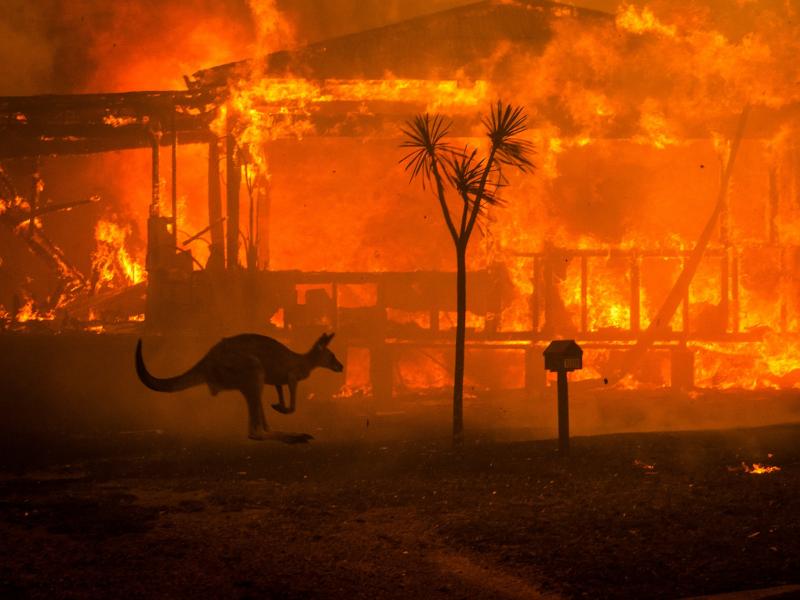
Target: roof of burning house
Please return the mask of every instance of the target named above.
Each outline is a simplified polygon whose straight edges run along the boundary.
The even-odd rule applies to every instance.
[[[301,48],[273,53],[266,57],[264,69],[267,74],[278,77],[288,75],[313,79],[380,79],[388,75],[406,79],[451,79],[457,76],[468,78],[482,77],[486,59],[499,44],[519,44],[533,50],[542,49],[551,37],[554,19],[575,18],[607,21],[613,17],[609,14],[544,0],[484,0],[479,2],[312,44]],[[244,78],[255,63],[251,60],[245,60],[198,71],[191,77],[194,86],[224,86],[232,79]]]
[[[313,44],[297,49],[274,53],[267,57],[266,74],[277,77],[290,75],[315,79],[380,79],[390,75],[410,79],[472,78],[481,74],[482,62],[500,42],[520,43],[534,49],[542,48],[550,38],[553,18],[609,18],[606,14],[542,0],[485,0],[480,2]],[[161,144],[171,143],[173,128],[180,143],[201,141],[207,137],[208,124],[213,117],[213,103],[220,100],[219,89],[247,74],[254,64],[251,59],[199,71],[189,81],[190,91],[139,92],[68,95],[50,95],[0,98],[0,158],[54,154],[89,153],[150,146],[153,142],[153,131],[160,133],[158,140]],[[342,103],[330,107],[316,116],[318,132],[334,130],[342,134],[339,115],[348,112]]]
[[[209,111],[209,100],[199,91],[176,91],[150,92],[142,91],[125,93],[0,97],[0,158],[57,154],[79,154],[150,146],[154,142],[154,132],[160,145],[171,143],[174,131],[181,143],[207,140],[208,123],[212,115]]]

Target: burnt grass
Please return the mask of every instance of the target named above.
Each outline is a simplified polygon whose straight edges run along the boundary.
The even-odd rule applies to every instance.
[[[558,457],[554,441],[503,442],[484,437],[468,438],[462,450],[454,451],[446,440],[417,439],[380,442],[315,442],[305,447],[237,440],[212,441],[147,432],[126,434],[7,436],[0,451],[0,597],[155,597],[322,598],[431,597],[476,598],[531,597],[535,590],[566,597],[675,598],[800,582],[800,425],[738,430],[614,435],[574,438],[570,458]],[[741,463],[780,465],[781,471],[763,475],[746,474]]]

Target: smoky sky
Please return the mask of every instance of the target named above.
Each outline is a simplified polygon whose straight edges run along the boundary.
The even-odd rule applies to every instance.
[[[182,75],[222,62],[247,58],[255,43],[256,29],[246,0],[137,0],[133,1],[83,0],[4,0],[0,17],[0,95],[117,91],[122,82],[138,83],[145,87],[163,87],[174,82],[165,80],[154,71],[167,67],[163,61],[174,61],[176,85]],[[462,0],[280,0],[276,3],[294,27],[298,45],[378,26],[466,3]],[[142,71],[124,79],[117,72],[126,70]],[[148,67],[155,73],[148,78]]]
[[[226,61],[248,58],[255,42],[256,29],[247,0],[35,0],[3,0],[0,15],[0,95],[118,91],[130,85],[131,89],[179,87],[182,75]],[[277,5],[294,27],[298,45],[372,28],[424,14],[472,3],[472,0],[277,0]],[[596,8],[613,8],[614,0],[587,0],[575,4]],[[176,70],[171,79],[155,71]]]
[[[257,28],[246,0],[1,0],[0,18],[0,95],[118,91],[130,89],[179,89],[183,87],[182,75],[223,63],[250,57],[254,52]],[[273,0],[295,30],[295,44],[299,45],[377,27],[424,14],[472,3],[472,0]],[[786,10],[795,0],[675,0],[634,0],[634,4],[651,4],[657,9],[716,14],[717,26],[730,35],[743,34],[749,29],[751,7],[781,6]],[[613,12],[624,0],[581,0],[565,4]]]

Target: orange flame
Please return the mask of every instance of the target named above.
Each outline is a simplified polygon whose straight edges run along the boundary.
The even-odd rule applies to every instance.
[[[132,257],[126,246],[130,233],[130,227],[122,226],[110,220],[101,219],[97,223],[95,229],[96,247],[92,256],[92,267],[99,287],[110,289],[138,284],[145,280],[145,271],[141,263]]]

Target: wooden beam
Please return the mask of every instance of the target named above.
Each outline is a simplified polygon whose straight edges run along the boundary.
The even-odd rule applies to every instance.
[[[239,230],[239,215],[240,211],[239,198],[241,179],[241,169],[236,160],[236,139],[230,132],[226,138],[226,158],[227,192],[226,198],[227,214],[227,268],[232,269],[238,266]]]
[[[224,218],[222,214],[221,189],[219,167],[219,154],[218,139],[212,136],[208,143],[208,206],[209,224],[211,239],[209,266],[213,268],[223,268],[225,259],[224,228]]]

